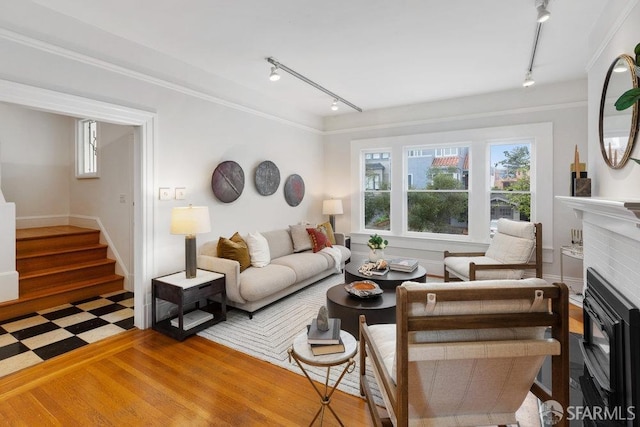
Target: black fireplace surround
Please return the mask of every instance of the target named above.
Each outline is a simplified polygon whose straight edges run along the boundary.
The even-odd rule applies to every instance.
[[[584,359],[584,375],[579,379],[585,406],[592,416],[596,411],[599,415],[583,421],[585,426],[640,426],[640,399],[638,387],[640,386],[640,314],[638,308],[634,306],[597,272],[592,268],[587,268],[587,285],[584,296],[583,308],[584,322],[584,337],[581,343],[581,349]]]

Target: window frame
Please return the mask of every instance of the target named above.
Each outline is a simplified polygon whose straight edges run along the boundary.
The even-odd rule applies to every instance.
[[[75,137],[76,141],[75,160],[75,176],[79,179],[91,179],[100,177],[99,134],[99,130],[100,126],[98,122],[92,119],[77,119],[76,122]],[[86,138],[85,125],[88,122],[94,122],[96,125],[96,130],[95,147],[93,148],[95,151],[95,171],[91,172],[85,172],[87,150],[89,149],[88,144],[90,144]]]
[[[423,247],[421,241],[430,241],[437,246],[449,243],[448,248],[470,248],[479,243],[488,243],[490,239],[490,192],[489,177],[484,165],[488,164],[490,156],[488,142],[496,142],[531,139],[531,175],[530,190],[532,199],[531,214],[531,221],[552,224],[554,199],[553,170],[553,123],[549,122],[535,123],[416,134],[351,140],[351,178],[352,188],[357,192],[361,191],[360,175],[363,162],[360,161],[362,152],[368,150],[391,150],[392,169],[391,186],[394,190],[391,195],[390,231],[383,233],[393,237],[394,246],[401,248],[410,248]],[[469,166],[469,234],[460,236],[444,235],[425,235],[424,233],[408,232],[406,225],[407,209],[405,191],[407,187],[407,167],[404,152],[406,148],[427,145],[440,145],[471,140]],[[363,237],[370,231],[364,228],[363,198],[351,198],[351,205],[351,234],[356,236],[361,233]],[[543,227],[543,241],[553,241],[553,227]],[[551,165],[542,173],[536,173],[538,164]]]

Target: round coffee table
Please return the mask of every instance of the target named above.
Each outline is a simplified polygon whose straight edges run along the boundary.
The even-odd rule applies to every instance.
[[[395,290],[396,287],[407,281],[411,281],[425,283],[427,272],[425,268],[419,265],[413,272],[409,272],[389,271],[385,274],[381,276],[376,275],[366,276],[358,271],[361,266],[368,261],[363,258],[359,258],[351,261],[350,263],[345,265],[345,283],[351,283],[360,280],[369,280],[375,282],[383,289]]]
[[[367,324],[388,324],[395,323],[396,319],[396,300],[395,289],[391,290],[384,290],[383,294],[372,298],[358,298],[348,293],[345,289],[343,283],[329,288],[326,295],[326,304],[329,316],[330,317],[341,319],[341,329],[346,331],[357,337],[359,336],[359,315],[364,314],[367,320]]]

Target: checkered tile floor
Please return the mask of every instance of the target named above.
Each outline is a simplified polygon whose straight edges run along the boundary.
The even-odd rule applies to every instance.
[[[72,350],[133,328],[134,304],[133,292],[120,291],[113,293],[91,298],[7,320],[0,323],[0,377]]]

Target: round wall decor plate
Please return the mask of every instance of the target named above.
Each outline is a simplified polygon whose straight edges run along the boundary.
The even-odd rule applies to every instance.
[[[280,175],[278,167],[272,161],[263,161],[257,166],[255,174],[255,182],[256,188],[259,194],[266,196],[274,194],[279,186],[280,180]]]
[[[298,206],[304,197],[305,189],[304,181],[300,176],[296,174],[291,174],[286,180],[284,186],[284,193],[286,202],[291,206]]]
[[[233,161],[226,161],[219,164],[214,171],[212,175],[211,186],[214,194],[221,202],[228,203],[235,201],[242,193],[244,188],[244,173],[240,165]]]

